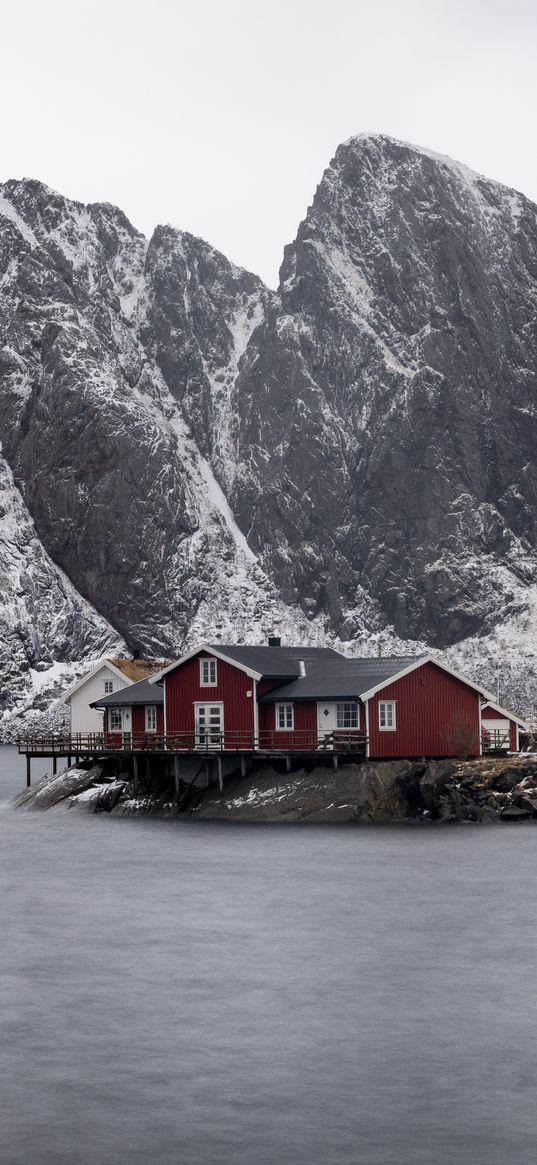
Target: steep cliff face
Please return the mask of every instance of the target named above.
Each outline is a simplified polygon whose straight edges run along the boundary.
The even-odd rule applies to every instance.
[[[149,246],[114,207],[72,204],[36,182],[6,183],[1,200],[3,281],[0,308],[3,321],[1,438],[43,543],[85,598],[124,636],[131,647],[159,653],[179,649],[188,634],[194,642],[208,627],[224,636],[238,634],[242,623],[262,637],[277,623],[291,619],[270,581],[257,565],[205,454],[213,459],[223,483],[234,473],[232,417],[227,403],[242,351],[262,314],[268,295],[259,280],[236,268],[206,244],[167,228],[159,228]]]
[[[537,325],[537,210],[528,200],[453,163],[389,139],[365,136],[342,145],[320,183],[311,207],[282,265],[278,308],[268,316],[241,379],[241,462],[248,467],[247,488],[236,487],[234,503],[240,520],[246,522],[257,493],[270,499],[249,530],[255,548],[269,547],[264,558],[287,597],[297,595],[310,611],[328,611],[332,625],[345,637],[352,637],[363,623],[363,590],[378,602],[386,619],[403,638],[423,637],[440,647],[487,628],[521,600],[520,585],[535,581]],[[273,442],[273,455],[268,465],[263,452]]]
[[[77,632],[56,589],[52,658],[73,658],[110,636],[122,636],[130,647],[167,655],[202,638],[262,640],[273,628],[296,640],[338,639],[363,651],[371,632],[444,647],[532,617],[537,604],[536,507],[537,209],[523,197],[450,161],[384,137],[365,135],[339,146],[292,245],[286,248],[277,294],[202,241],[168,227],[158,227],[149,244],[114,206],[74,204],[35,181],[7,182],[0,191],[0,435],[18,505],[27,507],[46,561],[67,575],[89,630]],[[8,626],[2,641],[11,652]]]

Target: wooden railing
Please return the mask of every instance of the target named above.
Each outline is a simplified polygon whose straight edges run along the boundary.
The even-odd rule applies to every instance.
[[[268,730],[256,735],[250,733],[229,731],[221,733],[210,730],[162,734],[154,733],[134,734],[130,733],[52,734],[40,737],[32,736],[18,738],[16,742],[19,752],[28,754],[37,753],[74,756],[88,752],[93,753],[116,751],[129,752],[144,751],[202,753],[206,754],[224,752],[313,752],[364,753],[368,739],[364,734],[351,730],[338,730],[328,733],[320,733],[315,730]]]

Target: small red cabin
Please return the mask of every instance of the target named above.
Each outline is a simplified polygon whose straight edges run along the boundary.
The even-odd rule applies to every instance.
[[[514,714],[497,705],[488,702],[482,705],[481,710],[483,752],[518,752],[520,731],[527,732],[527,724]]]
[[[164,733],[164,721],[163,692],[161,687],[150,686],[146,678],[122,690],[94,702],[91,706],[96,707],[104,712],[103,731],[107,748],[151,749],[159,744]]]

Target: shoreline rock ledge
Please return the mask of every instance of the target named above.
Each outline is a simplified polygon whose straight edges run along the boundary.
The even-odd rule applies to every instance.
[[[264,763],[245,777],[227,777],[223,795],[216,788],[182,792],[177,803],[173,786],[164,780],[141,787],[135,797],[133,782],[117,772],[115,761],[106,760],[91,768],[75,767],[55,776],[46,778],[17,796],[12,805],[17,808],[51,809],[60,808],[125,815],[187,816],[192,819],[262,822],[351,823],[460,822],[514,822],[537,818],[537,755],[472,760],[415,762],[407,760],[340,765],[339,769],[318,765],[283,774],[274,764]]]

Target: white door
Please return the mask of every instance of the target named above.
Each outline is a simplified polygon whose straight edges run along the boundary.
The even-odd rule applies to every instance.
[[[224,747],[223,732],[223,703],[212,703],[210,704],[197,704],[195,716],[196,747],[203,749],[220,749]]]
[[[334,733],[337,727],[337,703],[333,702],[318,702],[317,707],[317,720],[319,745],[322,746],[326,739]],[[331,742],[325,746],[333,748],[333,743]]]
[[[132,741],[132,728],[131,707],[117,707],[110,710],[108,716],[108,730],[110,734],[122,733],[122,744],[124,748],[130,748]]]

